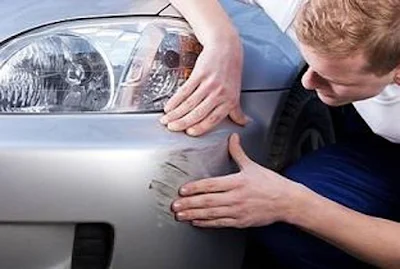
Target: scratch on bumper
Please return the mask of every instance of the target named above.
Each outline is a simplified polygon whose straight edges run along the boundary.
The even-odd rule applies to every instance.
[[[156,176],[149,184],[149,188],[153,193],[155,200],[155,206],[160,219],[169,223],[175,223],[174,215],[171,210],[171,204],[178,196],[178,189],[185,183],[194,180],[226,174],[231,170],[227,150],[227,141],[224,142],[199,148],[189,148],[177,151],[169,152],[166,159],[159,166]]]

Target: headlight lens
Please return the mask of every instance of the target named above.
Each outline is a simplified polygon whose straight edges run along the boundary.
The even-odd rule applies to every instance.
[[[46,113],[53,112],[145,112],[161,110],[166,102],[187,79],[202,48],[186,23],[172,19],[150,19],[143,18],[128,21],[120,19],[104,24],[101,20],[82,23],[82,21],[39,30],[14,40],[0,50],[0,112]]]

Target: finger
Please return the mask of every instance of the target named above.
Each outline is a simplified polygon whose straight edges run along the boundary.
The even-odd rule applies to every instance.
[[[167,113],[173,110],[177,107],[194,92],[201,82],[201,76],[200,71],[196,71],[199,69],[194,68],[193,72],[189,78],[177,91],[166,104],[164,107],[164,111]]]
[[[212,220],[224,218],[230,218],[234,217],[234,212],[232,207],[213,207],[215,208],[199,209],[195,209],[183,211],[176,214],[176,217],[178,221],[183,221],[204,220]]]
[[[224,192],[232,190],[240,186],[240,181],[235,174],[231,175],[220,177],[205,179],[192,182],[188,183],[181,187],[179,192],[181,196],[190,196],[198,194],[204,194],[211,193]]]
[[[209,131],[220,123],[227,116],[229,112],[228,109],[228,105],[226,105],[222,104],[217,107],[205,118],[200,122],[192,127],[188,128],[187,130],[187,134],[191,136],[199,136]]]
[[[245,115],[240,106],[241,105],[237,105],[229,114],[229,118],[230,117],[232,121],[240,125],[245,125],[249,122],[249,118]]]
[[[178,199],[172,205],[172,210],[175,212],[183,211],[192,209],[209,208],[225,206],[229,206],[237,204],[237,203],[230,194],[225,192],[223,193],[210,193],[201,195],[197,195]]]
[[[162,121],[168,123],[168,128],[172,131],[181,131],[185,129],[180,129],[179,126],[173,122],[179,119],[180,119],[193,110],[205,99],[208,94],[208,90],[207,87],[202,84],[197,88],[195,92],[184,101],[177,107],[162,117]]]
[[[233,228],[237,227],[237,221],[236,219],[228,218],[219,218],[221,219],[211,220],[196,220],[192,221],[192,225],[197,227],[206,228],[229,228],[227,227]]]
[[[207,97],[200,103],[200,104],[186,115],[179,119],[168,124],[168,128],[173,130],[176,131],[181,131],[187,129],[192,126],[196,124],[202,120],[209,115],[212,110],[221,103],[216,99],[215,95],[211,95]],[[179,109],[180,107],[176,108]]]
[[[238,134],[233,134],[229,139],[229,150],[230,154],[235,161],[238,165],[240,169],[241,169],[251,163],[252,163],[251,159],[247,156],[240,144],[240,138]]]

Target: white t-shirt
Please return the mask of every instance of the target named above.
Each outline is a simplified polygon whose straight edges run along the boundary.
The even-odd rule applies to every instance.
[[[383,92],[377,96],[365,100],[359,101],[353,103],[356,109],[372,130],[376,134],[381,136],[394,143],[400,143],[400,85],[392,84],[385,88]]]
[[[292,23],[295,17],[296,13],[301,5],[305,0],[239,0],[251,4],[255,4],[263,8],[266,13],[268,14],[271,19],[273,19],[283,32],[286,32]]]

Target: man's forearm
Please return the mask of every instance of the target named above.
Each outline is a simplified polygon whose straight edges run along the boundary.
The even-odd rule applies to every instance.
[[[225,12],[218,0],[170,0],[171,4],[180,12],[189,23],[194,30],[198,39],[203,45],[211,38],[219,39],[224,37],[221,35],[227,35],[227,38],[233,37],[236,38],[237,33],[230,20],[229,16]]]
[[[309,190],[302,186],[303,190],[296,195],[295,204],[288,220],[288,222],[301,228],[331,243],[352,255],[381,268],[400,268],[400,224],[395,222],[368,216],[349,209],[325,198]]]

